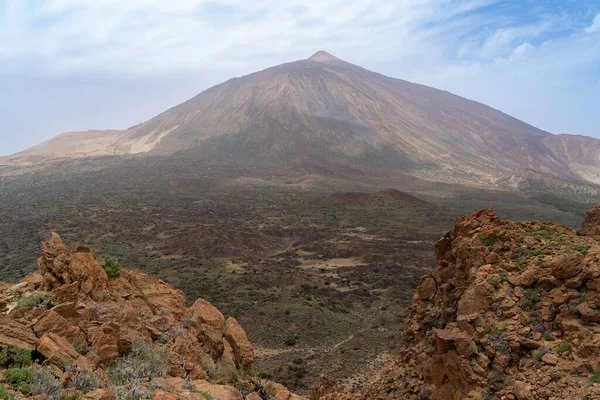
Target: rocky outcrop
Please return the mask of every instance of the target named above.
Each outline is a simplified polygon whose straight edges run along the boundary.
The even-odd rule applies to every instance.
[[[600,235],[600,204],[595,206],[587,212],[579,232],[585,235],[593,235],[597,236]]]
[[[70,251],[57,234],[53,233],[42,245],[42,257],[38,259],[39,272],[30,275],[17,285],[0,285],[0,299],[5,306],[4,313],[0,313],[0,347],[17,347],[36,352],[42,364],[52,368],[60,382],[67,386],[70,380],[68,376],[84,372],[96,375],[100,388],[79,395],[87,399],[107,400],[126,396],[123,391],[131,390],[147,394],[151,392],[154,399],[206,399],[202,394],[226,400],[243,399],[245,395],[260,392],[265,383],[249,374],[254,358],[254,350],[243,329],[234,318],[225,319],[218,309],[201,298],[187,308],[183,293],[164,282],[136,272],[123,270],[117,278],[110,280],[90,248],[78,245]],[[120,361],[139,356],[141,351],[151,361],[143,366],[125,361],[123,374],[144,377],[124,383],[117,370]],[[285,400],[297,397],[278,384],[268,382],[277,389],[279,398]],[[151,372],[161,366],[161,373]],[[233,385],[223,385],[224,380]]]
[[[332,394],[318,395],[331,389],[325,385],[314,387],[314,399],[422,399],[441,400],[478,399],[533,399],[600,398],[600,346],[600,243],[592,237],[579,235],[574,230],[558,225],[538,222],[522,223],[501,220],[489,209],[457,220],[454,228],[436,244],[438,267],[422,279],[413,296],[409,315],[406,320],[400,355],[396,363],[385,371],[364,393],[336,391]],[[600,221],[596,216],[600,209],[596,207],[588,215],[581,231],[595,235]]]

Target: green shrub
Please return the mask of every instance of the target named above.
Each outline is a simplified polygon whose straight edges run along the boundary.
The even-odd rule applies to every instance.
[[[24,393],[31,393],[31,385],[33,381],[33,376],[31,370],[27,368],[10,368],[5,370],[3,374],[6,381],[13,389],[18,390]]]
[[[121,266],[117,259],[111,256],[110,256],[106,258],[100,263],[106,272],[110,280],[115,279],[120,277],[120,274]]]
[[[561,354],[567,352],[571,350],[571,345],[568,343],[562,343],[556,348],[556,352],[559,354]]]
[[[491,233],[484,239],[483,240],[483,244],[487,246],[492,246],[497,243],[499,242],[503,242],[507,240],[508,240],[507,236],[498,234],[499,233],[495,231]]]
[[[16,347],[8,346],[10,347],[4,347],[0,349],[0,366],[4,368],[15,368],[13,367],[21,368],[30,366],[32,362],[31,356],[31,352],[28,350]]]
[[[600,381],[600,376],[598,374],[594,374],[590,376],[589,379],[591,383],[599,383]]]
[[[16,398],[14,395],[10,394],[4,386],[5,385],[0,384],[0,400],[15,400]]]
[[[523,310],[528,311],[533,311],[536,307],[537,304],[541,297],[540,293],[533,289],[525,289],[525,297],[519,301],[519,305]]]
[[[53,304],[52,299],[49,292],[35,292],[28,296],[19,298],[15,306],[15,309],[19,309],[25,307],[31,307],[47,309],[52,308]]]
[[[487,279],[486,282],[496,290],[498,290],[500,287],[500,282],[496,279],[491,277]]]
[[[576,245],[572,248],[576,251],[579,252],[584,255],[588,255],[587,254],[589,250],[589,246],[585,245]]]

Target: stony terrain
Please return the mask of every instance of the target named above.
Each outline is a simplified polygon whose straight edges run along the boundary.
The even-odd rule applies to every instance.
[[[422,278],[412,300],[411,310],[405,324],[400,355],[394,366],[386,370],[364,393],[336,392],[335,382],[324,378],[313,387],[313,399],[541,399],[597,399],[600,395],[600,369],[598,347],[600,339],[600,246],[600,207],[595,207],[588,214],[580,232],[557,224],[537,222],[519,223],[498,218],[491,210],[483,210],[458,220],[453,230],[447,233],[436,245],[438,267]]]
[[[165,281],[184,292],[189,302],[200,296],[240,322],[257,349],[255,367],[297,393],[305,394],[318,375],[333,376],[341,386],[361,388],[397,353],[407,307],[420,277],[435,268],[434,242],[451,227],[455,218],[483,207],[493,207],[500,216],[517,220],[544,219],[578,227],[589,204],[579,203],[564,210],[556,208],[565,203],[548,204],[502,191],[469,190],[449,185],[431,184],[408,178],[370,179],[371,186],[350,180],[340,172],[316,175],[310,189],[268,184],[269,180],[308,183],[309,179],[287,175],[278,176],[271,170],[167,158],[146,158],[144,162],[122,159],[108,166],[100,159],[75,172],[71,165],[44,169],[37,173],[0,180],[0,279],[15,283],[37,268],[38,244],[56,230],[67,243],[81,241],[117,258],[124,266]]]
[[[147,399],[162,400],[193,399],[204,400],[271,399],[284,400],[301,399],[280,385],[260,378],[253,373],[254,349],[238,322],[232,317],[225,319],[219,310],[203,299],[199,299],[186,308],[184,294],[166,283],[139,273],[120,269],[114,259],[100,259],[92,248],[76,244],[70,252],[58,235],[54,233],[42,245],[42,257],[38,259],[39,271],[30,274],[16,285],[0,283],[0,399],[27,398],[73,400]]]

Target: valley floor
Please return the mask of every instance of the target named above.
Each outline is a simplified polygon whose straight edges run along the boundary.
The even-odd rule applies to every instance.
[[[378,196],[365,202],[341,201],[331,193],[353,189],[347,182],[301,191],[297,185],[269,185],[239,178],[239,171],[227,173],[199,165],[190,166],[166,165],[125,168],[126,176],[115,176],[117,169],[91,169],[83,173],[50,172],[0,180],[0,279],[14,281],[35,269],[39,243],[53,229],[72,245],[76,239],[94,246],[103,254],[116,256],[126,267],[154,275],[183,290],[189,298],[204,297],[228,315],[235,316],[257,347],[257,367],[265,374],[301,393],[321,374],[332,376],[348,387],[361,387],[390,360],[400,342],[403,321],[413,292],[421,276],[435,267],[434,244],[458,216],[480,208],[494,208],[500,216],[519,220],[542,219],[577,226],[587,205],[571,212],[514,194],[471,190],[405,182],[378,182],[379,187],[362,184],[357,190],[374,192],[390,186],[417,196],[430,204],[414,204]],[[148,168],[161,169],[161,174],[147,173]],[[223,177],[236,175],[235,184]]]

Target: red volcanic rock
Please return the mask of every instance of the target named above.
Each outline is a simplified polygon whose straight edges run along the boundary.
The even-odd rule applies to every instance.
[[[98,376],[100,388],[84,394],[65,390],[63,394],[91,400],[114,400],[137,384],[143,393],[152,393],[153,399],[204,399],[203,392],[213,397],[228,400],[243,400],[243,394],[233,386],[212,383],[203,367],[205,362],[228,374],[228,379],[245,387],[254,388],[254,383],[238,373],[238,367],[250,368],[254,359],[253,348],[243,329],[234,318],[225,319],[219,310],[201,298],[187,309],[183,293],[160,280],[135,272],[123,270],[118,278],[110,280],[102,267],[94,258],[92,248],[78,245],[70,252],[58,235],[53,233],[48,241],[42,243],[42,257],[38,260],[39,272],[31,275],[17,285],[0,284],[0,298],[4,299],[9,315],[0,312],[0,346],[12,346],[38,352],[51,372],[66,385],[82,371]],[[137,366],[135,359],[144,355],[154,357],[153,364],[166,363],[162,375],[170,374],[171,378],[165,378],[160,374],[132,382],[113,382],[109,372],[105,367],[120,362],[121,357],[131,357],[132,366],[124,366],[124,373],[148,374],[153,366]],[[48,300],[38,306],[18,307],[15,299],[25,295]],[[270,383],[275,389],[275,399],[298,399],[283,386]],[[20,394],[18,398],[29,398]]]

